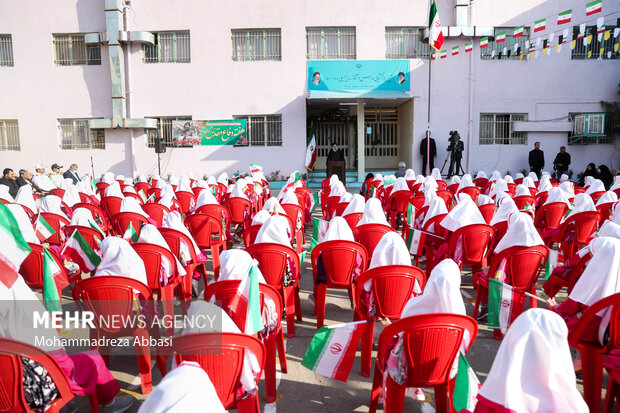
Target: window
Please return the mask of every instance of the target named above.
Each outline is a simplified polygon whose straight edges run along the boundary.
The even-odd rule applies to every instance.
[[[613,143],[613,134],[607,132],[610,132],[611,125],[608,125],[606,121],[606,115],[603,113],[589,113],[585,114],[579,113],[569,113],[569,118],[573,123],[573,131],[568,136],[568,144],[594,144]]]
[[[272,29],[262,30],[258,30],[232,30],[232,57],[233,61],[253,61],[264,60],[281,61],[281,29]]]
[[[12,36],[9,34],[0,34],[0,66],[13,66],[14,64],[13,58],[12,41]]]
[[[17,120],[0,120],[0,151],[19,151],[20,149],[18,122]]]
[[[190,36],[190,31],[180,31],[178,32],[160,32],[154,33],[154,45],[143,45],[143,63],[191,63]]]
[[[314,28],[307,28],[307,58],[311,60],[314,59],[331,59],[352,60],[356,59],[356,33],[354,27],[346,28],[331,28],[318,27]]]
[[[521,54],[526,54],[527,50],[524,43],[529,40],[529,28],[523,28],[523,35],[515,38],[513,37],[514,27],[508,28],[495,28],[495,35],[493,40],[489,39],[489,43],[488,47],[480,49],[480,56],[482,60],[521,60]],[[498,43],[495,42],[497,35],[503,32],[505,35],[505,41]]]
[[[481,145],[486,144],[500,144],[504,145],[519,144],[527,144],[527,132],[514,132],[514,122],[523,121],[527,121],[527,114],[503,114],[481,113],[480,118],[480,133],[479,142]]]
[[[432,53],[431,48],[428,44],[421,41],[422,36],[421,29],[412,27],[386,27],[385,31],[386,43],[386,59],[401,59],[424,58],[430,58]]]
[[[618,26],[606,26],[606,31],[610,30],[610,35],[608,40],[605,41],[604,32],[601,37],[601,41],[598,40],[597,30],[597,26],[586,26],[583,39],[577,39],[579,32],[579,26],[573,26],[573,38],[576,42],[575,47],[572,51],[571,55],[571,59],[576,60],[601,58],[602,59],[617,59],[620,57],[619,52],[614,50],[614,39],[613,35],[614,29]],[[590,35],[592,36],[591,43],[587,45],[583,44]],[[601,47],[603,49],[603,53],[601,56]]]
[[[58,123],[60,139],[60,148],[65,150],[80,149],[105,149],[105,132],[101,129],[90,129],[88,123],[89,119],[58,119]]]
[[[161,138],[165,147],[181,147],[178,145],[173,145],[174,138],[172,131],[172,122],[178,120],[192,120],[192,116],[170,116],[162,117],[152,116],[149,118],[157,118],[157,129],[147,129],[147,146],[151,148],[155,147],[155,141]]]
[[[54,63],[59,66],[92,65],[101,65],[101,54],[100,45],[88,46],[85,43],[84,34],[53,34],[53,40],[55,52]]]
[[[247,124],[248,146],[282,146],[282,115],[242,115],[240,116],[234,116],[235,119],[247,119]]]

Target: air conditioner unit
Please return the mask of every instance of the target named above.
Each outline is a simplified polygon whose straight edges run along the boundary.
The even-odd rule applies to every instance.
[[[586,136],[604,136],[605,126],[605,114],[581,114],[575,116],[574,121],[573,137]]]

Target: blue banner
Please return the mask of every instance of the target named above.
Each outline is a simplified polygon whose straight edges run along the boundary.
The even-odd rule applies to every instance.
[[[410,90],[410,69],[409,60],[349,60],[347,61],[308,61],[308,90],[329,90],[334,91],[357,90],[399,90],[403,91]]]

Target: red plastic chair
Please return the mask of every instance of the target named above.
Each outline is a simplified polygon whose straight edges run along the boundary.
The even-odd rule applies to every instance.
[[[230,220],[232,225],[241,225],[243,226],[246,221],[249,221],[252,209],[252,205],[250,201],[246,199],[242,198],[230,198],[225,202],[225,206],[229,209]]]
[[[482,178],[477,178],[473,180],[473,184],[478,188],[480,189],[480,190],[485,188],[488,182],[489,182],[487,178],[486,178],[480,177]]]
[[[424,250],[424,254],[426,262],[425,266],[427,277],[430,275],[434,266],[436,251],[443,243],[447,242],[449,232],[439,224],[447,214],[440,214],[429,219],[423,227],[422,230],[423,232],[420,237],[419,244],[423,246]],[[414,262],[414,265],[418,265],[420,256],[416,254]],[[434,230],[430,230],[432,226]]]
[[[180,191],[175,193],[180,205],[181,211],[183,214],[187,214],[191,212],[195,208],[196,204],[196,196],[192,193],[184,191]]]
[[[491,204],[487,204],[478,206],[478,208],[484,219],[487,224],[490,224],[491,221],[495,212],[495,205],[496,204],[492,203]]]
[[[297,205],[289,204],[283,204],[282,207],[286,213],[286,214],[294,224],[293,231],[296,247],[298,253],[301,253],[303,249],[304,239],[305,235],[304,232],[305,214],[303,208]]]
[[[450,191],[446,190],[437,190],[436,195],[443,199],[446,205],[446,207],[449,211],[452,207],[452,203],[453,203],[454,196]]]
[[[227,229],[230,230],[230,214],[228,208],[221,205],[212,204],[201,206],[195,210],[195,213],[210,215],[222,222],[223,233],[227,235]]]
[[[257,338],[239,333],[206,332],[181,335],[174,338],[172,346],[176,354],[177,365],[187,360],[197,362],[205,371],[208,375],[224,408],[228,410],[237,409],[239,413],[260,413],[258,392],[242,400],[237,400],[236,395],[241,386],[240,379],[243,367],[245,351],[249,351],[255,355],[260,368],[259,377],[265,364],[266,355],[265,346]]]
[[[140,205],[141,205],[145,202],[144,201],[138,194],[131,192],[123,192],[123,194],[125,197],[126,198],[133,198],[137,200]]]
[[[252,257],[258,261],[258,265],[267,283],[278,290],[282,296],[284,305],[287,322],[287,334],[289,338],[294,337],[295,333],[295,315],[298,321],[302,321],[301,305],[299,295],[299,288],[298,281],[301,271],[301,265],[299,256],[296,251],[289,247],[280,244],[270,243],[259,243],[247,247],[246,250]],[[293,273],[294,282],[287,286],[284,285],[284,279],[288,266]]]
[[[202,251],[210,248],[214,274],[216,279],[219,277],[220,263],[220,251],[228,249],[222,228],[221,221],[212,216],[204,214],[193,214],[186,216],[185,223],[196,243]],[[205,272],[205,284],[207,283],[206,274]]]
[[[399,215],[403,215],[403,229],[407,224],[407,216],[408,208],[411,203],[413,196],[410,192],[406,191],[399,191],[390,196],[388,203],[388,207],[387,209],[389,221],[392,228],[396,229],[396,220]]]
[[[56,413],[74,397],[69,381],[54,358],[42,350],[29,344],[8,338],[0,337],[0,395],[0,412],[14,412],[35,413],[29,408],[25,398],[23,380],[22,357],[30,359],[41,365],[47,372],[55,387],[59,393],[45,413]],[[91,409],[96,408],[93,412],[99,411],[95,392],[90,397]]]
[[[329,196],[326,201],[324,214],[323,214],[325,219],[330,220],[334,215],[337,206],[340,201],[341,196]]]
[[[375,320],[379,318],[388,318],[393,321],[401,318],[402,311],[410,298],[415,295],[414,288],[417,280],[419,287],[422,292],[426,282],[425,272],[416,267],[405,265],[388,265],[371,269],[363,273],[355,282],[359,287],[355,289],[355,307],[354,320],[368,320],[362,337],[361,362],[361,375],[368,378],[370,374],[372,348],[373,344]],[[372,284],[370,292],[374,298],[375,308],[375,317],[369,317],[365,303],[363,303],[364,285],[368,280]]]
[[[351,213],[343,217],[351,229],[353,231],[356,227],[358,223],[361,219],[363,215],[363,213]]]
[[[357,226],[352,230],[355,240],[363,246],[367,252],[369,257],[371,257],[377,244],[378,244],[384,234],[395,230],[391,227],[381,224],[365,224],[360,226]]]
[[[146,191],[147,198],[151,198],[152,195],[155,198],[160,198],[161,196],[161,188],[158,188],[154,186],[150,188]]]
[[[530,205],[529,206],[533,212],[535,210],[537,205],[538,205],[536,200],[533,196],[529,195],[523,195],[515,197],[514,196],[513,200],[519,210],[522,210],[526,208],[526,205]]]
[[[61,246],[65,241],[64,237],[64,233],[62,230],[63,227],[69,225],[69,221],[63,217],[57,214],[51,213],[41,212],[40,214],[45,220],[53,229],[55,232],[45,241],[52,245]]]
[[[102,182],[97,182],[95,185],[98,191],[99,190],[103,190],[110,186],[109,185],[109,184],[105,182],[101,181]]]
[[[62,199],[65,193],[65,189],[55,188],[49,191],[49,195],[54,195],[59,197]]]
[[[457,191],[460,184],[459,183],[455,183],[455,184],[448,185],[447,190],[451,192],[454,196],[456,194],[456,190]]]
[[[361,273],[367,269],[369,259],[366,249],[363,245],[356,242],[340,240],[326,241],[319,244],[312,250],[311,258],[314,283],[315,311],[317,318],[317,329],[324,325],[324,320],[326,296],[326,288],[347,289],[352,306],[353,308],[354,285],[352,279],[359,255],[361,259],[359,263]],[[325,283],[321,282],[317,282],[319,261],[321,257],[326,279]]]
[[[436,313],[408,317],[395,322],[384,329],[380,335],[369,408],[369,413],[376,413],[386,365],[386,356],[388,352],[388,346],[396,336],[403,332],[404,347],[407,363],[408,375],[406,384],[399,385],[388,377],[384,400],[384,412],[402,412],[406,387],[434,387],[436,412],[441,413],[453,412],[452,403],[452,394],[454,387],[454,381],[449,378],[452,365],[458,355],[466,330],[470,337],[467,351],[476,338],[478,330],[478,323],[469,316],[444,313]]]
[[[163,204],[155,203],[146,203],[142,205],[143,211],[153,220],[156,222],[158,228],[162,226],[165,214],[169,213],[170,209]]]
[[[515,178],[514,181],[515,184],[517,185],[522,184],[524,178]]]
[[[559,228],[557,235],[546,240],[546,244],[551,248],[555,242],[560,244],[559,251],[566,257],[571,257],[582,247],[588,244],[591,236],[598,228],[601,217],[598,211],[588,211],[578,213],[566,219]]]
[[[114,234],[122,237],[128,228],[130,224],[132,225],[138,236],[139,236],[141,229],[141,224],[148,224],[148,220],[143,216],[139,214],[131,212],[120,212],[112,216],[111,221],[112,230]]]
[[[149,183],[145,182],[138,182],[134,184],[134,188],[138,194],[141,191],[143,191],[146,196],[148,190],[150,187]]]
[[[600,300],[585,310],[579,319],[577,325],[569,332],[568,339],[569,344],[580,352],[582,361],[583,388],[584,398],[591,412],[599,412],[600,408],[603,370],[603,364],[605,356],[612,349],[620,347],[620,293],[617,293]],[[592,322],[595,316],[600,312],[610,306],[611,315],[609,323],[609,340],[606,346],[601,346],[600,343],[593,343],[590,341],[582,341],[582,336],[584,331]]]
[[[495,241],[493,247],[493,251],[497,244],[503,237],[507,231],[508,223],[508,221],[501,221],[503,222],[499,222],[492,225],[496,232]]]
[[[146,285],[132,278],[112,275],[91,277],[77,282],[72,291],[73,298],[79,310],[88,310],[95,314],[94,320],[95,328],[90,330],[90,340],[97,340],[101,337],[118,337],[133,336],[136,350],[140,375],[142,394],[147,394],[152,391],[151,346],[141,346],[141,342],[150,342],[151,333],[156,339],[160,337],[159,330],[155,329],[151,331],[136,324],[136,328],[125,328],[117,323],[112,323],[111,325],[99,324],[97,320],[128,319],[136,318],[136,309],[134,295],[135,290],[148,302],[153,300],[152,292]],[[103,352],[100,351],[105,362],[109,367],[110,348]],[[160,365],[158,361],[160,371],[165,371],[165,366]],[[148,317],[145,324],[151,324]]]
[[[575,266],[570,272],[568,280],[556,275],[552,273],[547,281],[562,286],[559,288],[566,287],[567,289],[567,295],[571,295],[570,294],[576,283],[579,279],[583,273],[587,265],[592,258],[590,254],[586,254],[585,256],[581,258]],[[555,294],[553,297],[550,293],[548,298],[554,298]]]
[[[260,225],[252,225],[248,227],[245,228],[243,232],[243,238],[244,244],[246,248],[254,244],[257,235],[259,231],[262,226],[262,224]]]
[[[476,272],[487,265],[487,259],[491,251],[491,248],[495,240],[495,231],[492,226],[485,224],[472,224],[458,229],[450,235],[448,243],[448,255],[458,263],[459,261],[456,252],[457,247],[461,242],[462,250],[462,256],[460,262],[460,269],[464,265],[468,265],[472,266],[472,271]]]
[[[349,204],[349,202],[341,202],[337,204],[335,211],[335,216],[342,216],[343,212],[345,211]]]
[[[109,197],[102,197],[101,202],[101,206],[103,210],[107,213],[108,217],[112,217],[113,216],[121,211],[121,207],[122,199],[118,197],[113,197],[107,196]]]
[[[23,278],[26,283],[31,289],[44,290],[44,248],[39,244],[28,243],[31,249],[31,253],[27,256],[20,266],[19,273]],[[55,277],[55,282],[58,292],[58,296],[62,298],[62,289],[80,277],[80,273],[74,274],[71,280],[62,262],[50,248],[48,251],[60,270],[60,274]]]
[[[72,212],[79,208],[83,208],[88,209],[91,213],[93,217],[102,230],[106,233],[111,229],[108,219],[103,209],[96,205],[87,203],[76,203],[72,208]]]
[[[558,227],[568,211],[568,207],[566,203],[562,202],[555,202],[540,206],[535,212],[534,225],[540,234],[550,229],[554,229]]]
[[[584,193],[586,192],[586,188],[579,186],[574,186],[573,188],[575,195],[579,194],[580,193]]]
[[[79,192],[80,202],[85,203],[98,205],[100,203],[99,202],[96,198],[81,192]]]
[[[517,188],[517,184],[513,183],[507,183],[508,191],[511,197],[514,197]]]
[[[436,180],[436,182],[438,186],[438,191],[443,190],[447,190],[447,186],[448,186],[446,182],[442,180]]]
[[[610,218],[611,212],[611,207],[616,203],[612,202],[608,202],[610,203],[606,203],[599,205],[597,205],[596,208],[599,213],[601,216],[600,223],[602,224],[603,223]]]
[[[262,339],[266,352],[265,370],[266,393],[266,403],[276,402],[276,347],[279,358],[282,372],[287,373],[287,366],[284,339],[283,331],[281,323],[283,306],[281,297],[278,291],[273,287],[269,285],[260,283],[259,287],[261,299],[261,312],[262,310],[265,297],[269,297],[275,304],[276,309],[275,313],[278,317],[277,324],[274,331],[270,332],[268,337]],[[220,305],[234,321],[241,331],[245,331],[245,326],[246,318],[230,312],[230,306],[237,294],[240,280],[226,280],[210,284],[205,290],[204,295],[204,300],[209,301],[214,297]]]
[[[476,204],[477,202],[478,196],[479,196],[481,192],[479,188],[475,187],[465,187],[460,190],[456,195],[457,199],[460,193],[464,193],[469,195]]]
[[[596,204],[597,200],[603,195],[604,195],[605,191],[596,191],[598,192],[594,192],[590,194],[589,194],[595,204]]]
[[[547,200],[549,195],[548,191],[543,191],[545,192],[537,193],[535,199],[536,199],[535,204],[537,206],[539,206],[544,205],[544,204]]]

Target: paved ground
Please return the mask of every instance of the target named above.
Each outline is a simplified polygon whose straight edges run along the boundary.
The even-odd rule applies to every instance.
[[[310,413],[321,412],[367,412],[373,379],[360,376],[360,355],[358,351],[348,382],[344,383],[326,378],[306,369],[300,363],[316,330],[316,319],[313,315],[313,306],[307,297],[312,291],[312,271],[308,254],[303,266],[303,271],[300,283],[303,318],[303,322],[296,324],[296,336],[286,342],[287,361],[289,372],[280,376],[278,388],[278,398],[276,403],[264,405],[264,380],[260,385],[261,409],[265,413],[280,412]],[[493,339],[493,334],[484,324],[480,324],[478,335],[467,356],[480,381],[484,382],[500,344],[500,342]],[[136,412],[145,396],[140,394],[139,381],[137,374],[137,363],[135,357],[112,355],[110,368],[123,387],[122,392],[132,395],[137,400],[130,412]],[[327,293],[325,320],[327,325],[353,321],[353,314],[346,291],[329,289]],[[419,402],[406,397],[405,412],[434,412],[434,402],[431,389],[426,389],[426,402]],[[472,316],[475,293],[472,286],[472,280],[466,269],[463,273],[462,292],[466,305],[467,313]],[[87,399],[80,396],[77,401],[80,411],[89,411]],[[155,386],[162,379],[156,367],[153,371],[153,382]],[[378,323],[375,333],[375,349],[382,326]],[[308,247],[312,228],[307,228],[306,247]],[[581,381],[578,377],[578,386],[581,390]],[[373,369],[374,363],[375,350],[373,356]]]

